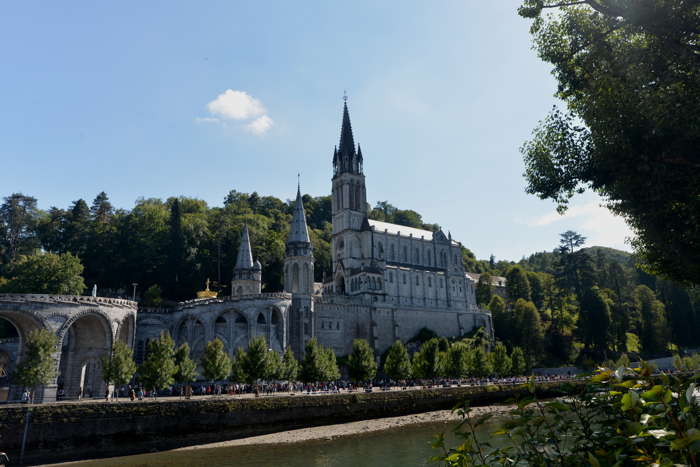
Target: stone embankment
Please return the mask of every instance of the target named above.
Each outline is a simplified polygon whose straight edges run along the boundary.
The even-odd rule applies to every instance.
[[[467,400],[473,406],[492,405],[527,396],[529,389],[525,385],[516,387],[464,387],[369,393],[355,393],[319,396],[298,395],[294,396],[247,399],[230,398],[155,402],[86,403],[46,405],[30,407],[8,407],[0,409],[0,444],[15,463],[19,457],[25,426],[27,410],[31,410],[27,435],[24,459],[26,463],[53,462],[63,460],[124,455],[247,437],[294,429],[449,409]],[[571,392],[571,384],[546,383],[537,385],[539,397],[555,397]]]

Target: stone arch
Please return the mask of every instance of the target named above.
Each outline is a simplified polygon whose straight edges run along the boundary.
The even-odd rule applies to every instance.
[[[129,314],[123,319],[119,325],[117,332],[117,340],[121,341],[126,344],[130,347],[132,347],[134,342],[135,336],[135,317],[133,314]]]
[[[110,353],[113,345],[113,337],[111,324],[108,316],[98,310],[90,310],[73,315],[58,331],[60,346],[59,373],[57,382],[59,391],[63,390],[66,398],[89,397],[101,397],[105,389],[105,385],[102,379],[101,357]]]
[[[19,327],[12,321],[4,317],[0,316],[0,401],[5,401],[16,398],[16,390],[12,390],[12,375],[16,366],[19,361],[23,340]]]
[[[194,316],[190,315],[183,318],[176,324],[175,330],[175,341],[178,346],[184,343],[189,343],[191,358],[196,361],[200,359],[204,351],[207,336],[205,327],[202,321]]]
[[[269,339],[269,334],[268,321],[265,316],[264,312],[258,312],[255,325],[255,333],[256,337],[261,336],[265,337],[266,341]]]

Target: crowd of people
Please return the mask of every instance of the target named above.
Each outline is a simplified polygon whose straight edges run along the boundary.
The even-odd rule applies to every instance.
[[[323,395],[344,393],[440,388],[497,385],[514,385],[527,383],[532,378],[537,382],[549,382],[564,381],[574,379],[577,375],[567,374],[528,377],[524,376],[498,378],[492,377],[482,378],[423,380],[413,380],[401,381],[381,380],[366,384],[358,384],[345,380],[323,383],[279,382],[264,382],[257,384],[231,383],[227,382],[201,383],[194,383],[183,385],[174,385],[162,390],[155,391],[138,386],[129,386],[120,388],[114,393],[105,393],[105,399],[109,400],[116,397],[123,399],[127,398],[132,401],[148,399],[155,399],[159,397],[179,397],[185,399],[204,396],[250,396],[254,397],[284,395]]]

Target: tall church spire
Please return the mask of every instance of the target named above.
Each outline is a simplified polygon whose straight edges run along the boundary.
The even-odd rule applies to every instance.
[[[344,105],[340,139],[339,148],[339,154],[343,159],[347,158],[348,160],[355,155],[355,147],[352,129],[347,104],[347,100],[345,100]]]
[[[342,119],[340,140],[338,148],[334,152],[333,161],[334,177],[343,173],[362,174],[361,162],[359,159],[356,149],[354,139],[347,103],[347,96],[344,96],[343,115]]]
[[[253,260],[248,227],[245,224],[243,231],[241,242],[238,253],[237,258],[236,264],[234,269],[238,270],[247,269],[253,269]]]
[[[297,193],[297,194],[290,231],[288,236],[287,243],[310,243],[304,208],[299,183]]]

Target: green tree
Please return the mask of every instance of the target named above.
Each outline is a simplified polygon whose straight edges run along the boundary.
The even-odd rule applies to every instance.
[[[492,298],[493,294],[492,280],[491,275],[487,273],[482,273],[480,276],[475,289],[476,301],[479,306],[484,306],[489,304]]]
[[[146,306],[154,307],[158,307],[163,304],[162,291],[159,285],[156,284],[149,286],[143,296],[143,301]]]
[[[542,356],[544,341],[544,331],[541,322],[540,315],[535,306],[532,302],[519,299],[515,304],[513,308],[517,330],[517,337],[516,341],[523,349],[530,365],[536,362]]]
[[[440,350],[440,340],[437,338],[433,338],[422,344],[419,350],[414,355],[412,365],[413,373],[415,377],[425,379],[434,379],[443,375],[444,369],[445,352]]]
[[[223,342],[220,339],[216,338],[208,342],[203,353],[201,364],[203,371],[203,375],[207,381],[219,381],[224,380],[230,375],[231,369],[231,360],[225,350]]]
[[[366,340],[362,339],[353,339],[352,351],[348,358],[348,370],[350,378],[353,382],[365,382],[373,379],[377,371],[377,366],[373,351]]]
[[[470,376],[477,377],[484,377],[489,376],[492,372],[491,359],[487,353],[480,347],[476,347],[473,351],[471,357],[471,361],[469,366],[469,370]]]
[[[319,345],[315,337],[308,341],[305,347],[305,354],[301,366],[300,378],[303,382],[308,383],[323,381],[326,374],[324,370],[325,360],[325,356],[322,347]]]
[[[178,346],[176,350],[175,349],[174,357],[177,370],[174,376],[175,382],[181,384],[189,383],[195,381],[197,374],[197,363],[190,358],[190,346],[186,342]]]
[[[243,370],[248,378],[247,383],[252,384],[259,380],[265,379],[270,375],[272,368],[271,355],[265,338],[261,336],[257,336],[250,340],[245,360],[243,362]]]
[[[13,378],[15,382],[29,389],[32,398],[37,386],[51,383],[56,375],[56,366],[54,362],[53,355],[57,348],[58,341],[56,336],[50,331],[43,329],[37,329],[28,333],[24,344],[24,350],[22,359],[16,366]]]
[[[669,330],[665,314],[665,308],[662,302],[657,299],[653,291],[644,285],[640,285],[635,288],[633,295],[635,309],[641,318],[641,326],[640,339],[643,352],[649,356],[657,356],[665,351],[669,340]]]
[[[545,310],[545,297],[544,282],[540,273],[538,273],[529,271],[526,273],[531,290],[531,298],[537,309],[541,311]]]
[[[147,355],[145,360],[139,369],[139,375],[146,387],[157,390],[166,388],[170,386],[174,383],[174,377],[177,371],[174,356],[174,342],[170,335],[167,331],[163,331],[158,338],[149,341],[147,347]]]
[[[511,371],[514,376],[521,376],[525,375],[527,368],[525,357],[521,348],[516,346],[512,351],[510,356],[512,364],[511,367]]]
[[[511,374],[511,368],[512,364],[511,359],[504,344],[499,342],[495,345],[494,350],[491,354],[491,360],[493,371],[497,376],[502,377],[507,376]]]
[[[0,207],[0,259],[0,263],[12,263],[20,254],[31,254],[39,245],[36,230],[39,219],[39,212],[35,198],[18,193],[13,194],[4,198],[4,202]]]
[[[133,359],[133,349],[121,340],[115,342],[111,355],[103,355],[101,359],[102,365],[102,376],[104,381],[108,384],[113,383],[116,387],[115,395],[118,395],[118,388],[128,383],[133,377],[137,370],[137,366]]]
[[[583,339],[585,348],[593,352],[592,357],[594,361],[602,361],[606,358],[608,349],[610,326],[610,314],[609,301],[603,295],[598,287],[593,287],[584,293],[581,299],[580,322],[580,328],[583,333]]]
[[[282,357],[282,363],[281,368],[280,379],[291,382],[296,381],[299,375],[299,364],[290,348],[292,347],[287,347]]]
[[[499,295],[494,295],[489,303],[488,307],[491,312],[492,316],[494,331],[497,338],[507,342],[512,342],[514,333],[513,318],[512,313],[506,309],[505,301]]]
[[[384,362],[383,369],[385,374],[395,381],[405,380],[411,377],[412,371],[410,358],[406,348],[400,340],[396,340],[389,349]]]
[[[694,121],[685,116],[700,114],[697,34],[700,17],[696,3],[683,0],[645,0],[641,1],[593,0],[562,2],[555,0],[524,0],[519,13],[534,20],[531,29],[535,49],[541,58],[553,65],[553,73],[558,82],[556,95],[566,103],[567,110],[556,109],[535,129],[532,139],[522,147],[526,167],[527,191],[544,199],[553,199],[562,211],[574,195],[590,187],[603,196],[611,210],[623,216],[636,234],[633,244],[653,270],[664,273],[678,281],[700,283],[700,244],[700,223],[696,220],[700,207],[700,175],[696,152],[700,144],[700,131]]]
[[[337,362],[336,356],[332,348],[321,347],[322,352],[323,362],[322,369],[323,367],[323,381],[333,381],[339,379],[341,375]]]
[[[527,275],[523,269],[519,266],[514,266],[506,273],[506,289],[509,300],[513,302],[517,301],[519,298],[527,301],[531,301],[531,290]]]
[[[12,293],[32,293],[47,294],[80,295],[86,287],[82,276],[83,268],[78,258],[69,253],[61,254],[45,253],[32,256],[22,256],[8,268],[8,279],[1,291]]]
[[[248,381],[249,379],[244,369],[244,365],[246,360],[246,353],[241,347],[237,347],[233,357],[231,361],[231,368],[230,379],[232,382],[241,383]]]
[[[452,378],[465,378],[470,370],[470,356],[469,354],[470,350],[468,346],[461,342],[456,342],[452,344],[447,352],[445,359],[445,375]]]

